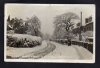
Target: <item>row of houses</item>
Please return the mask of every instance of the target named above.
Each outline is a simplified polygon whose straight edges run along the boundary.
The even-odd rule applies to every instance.
[[[89,35],[91,35],[92,32],[92,35],[93,35],[93,20],[92,20],[92,16],[91,16],[85,19],[85,25],[80,27],[80,23],[77,24],[77,28],[75,28],[73,29],[73,33],[76,34],[76,35],[80,33],[80,31],[86,34],[86,33],[90,33]],[[88,35],[88,34],[87,34]],[[90,37],[91,37],[91,36]]]

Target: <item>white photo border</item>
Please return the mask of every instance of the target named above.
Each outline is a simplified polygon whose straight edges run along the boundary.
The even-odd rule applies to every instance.
[[[96,8],[95,4],[26,4],[12,3],[7,3],[3,6],[5,6],[4,9],[4,61],[7,62],[45,62],[43,63],[47,62],[48,64],[48,62],[53,63],[95,63],[95,59],[96,53],[95,55],[96,46],[95,41],[96,41],[95,37],[96,39],[95,35],[96,37],[96,29],[95,31],[96,25],[96,18],[95,13],[96,15],[95,11],[96,13]],[[6,10],[7,12],[6,7],[7,5],[11,5],[9,4],[18,5],[31,5],[38,6],[36,5],[41,6],[65,6],[70,5],[74,6],[75,5],[79,6],[84,5],[90,5],[94,8],[93,21],[94,22],[93,25],[93,31],[94,29],[93,34],[93,59],[91,60],[74,60],[72,59],[73,60],[66,59],[68,60],[64,59],[7,59],[6,56],[6,49],[7,51],[6,47],[7,43],[6,45],[6,37],[7,29],[6,18],[5,14],[6,16]]]

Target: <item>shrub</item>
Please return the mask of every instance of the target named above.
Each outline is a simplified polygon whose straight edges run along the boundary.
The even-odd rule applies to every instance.
[[[39,45],[43,44],[42,43],[42,41],[41,37],[34,36],[23,34],[8,34],[7,37],[7,45],[11,47],[33,47]]]

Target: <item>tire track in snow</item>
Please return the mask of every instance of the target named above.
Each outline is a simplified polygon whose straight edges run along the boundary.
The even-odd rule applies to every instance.
[[[56,47],[55,45],[49,42],[47,42],[47,46],[44,48],[37,51],[26,54],[15,58],[19,59],[31,59],[29,58],[37,59],[41,58],[53,51]],[[16,57],[12,57],[14,58]]]

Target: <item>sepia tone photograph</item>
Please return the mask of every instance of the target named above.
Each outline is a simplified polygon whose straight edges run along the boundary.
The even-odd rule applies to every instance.
[[[4,61],[7,62],[44,62],[63,63],[95,63],[95,23],[96,25],[95,18],[95,5],[93,4],[17,4],[7,3],[6,5],[5,3],[4,25],[5,23],[4,42]]]

